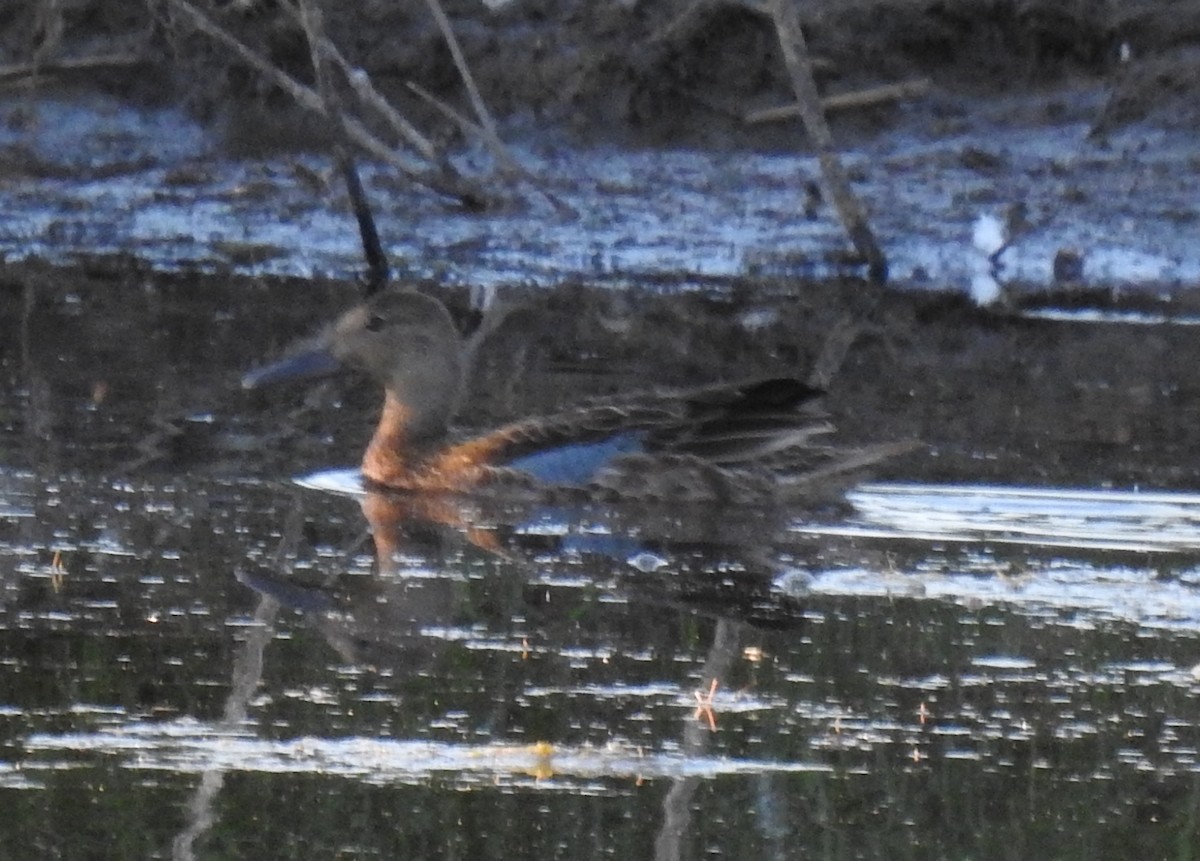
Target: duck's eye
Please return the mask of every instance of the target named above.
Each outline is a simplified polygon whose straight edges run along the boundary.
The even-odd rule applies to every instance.
[[[369,316],[365,324],[365,329],[370,332],[379,332],[385,325],[385,318],[379,314],[375,313]]]

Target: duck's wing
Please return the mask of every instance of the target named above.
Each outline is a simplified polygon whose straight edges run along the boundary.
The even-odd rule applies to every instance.
[[[551,484],[584,484],[619,457],[634,454],[689,455],[717,466],[736,466],[808,443],[814,435],[832,430],[816,406],[823,392],[794,379],[776,378],[670,392],[652,391],[585,402],[567,411],[508,424],[482,436],[454,445],[438,456],[435,468],[450,470],[468,465],[491,470],[514,470]]]
[[[820,405],[824,392],[792,378],[774,378],[733,385],[714,386],[693,390],[678,404],[678,419],[648,429],[646,451],[692,455],[719,466],[733,466],[759,461],[779,452],[809,445],[814,437],[832,430]]]

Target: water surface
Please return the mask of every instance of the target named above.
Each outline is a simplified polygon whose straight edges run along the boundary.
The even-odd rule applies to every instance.
[[[337,492],[337,477],[296,482],[309,463],[352,464],[356,453],[336,409],[306,407],[309,391],[242,396],[236,376],[273,349],[256,334],[266,313],[282,339],[311,323],[271,285],[197,293],[125,286],[92,292],[5,290],[5,323],[21,335],[3,349],[3,370],[10,384],[0,396],[0,729],[1,842],[41,857],[470,857],[494,858],[1188,857],[1196,844],[1200,501],[1193,493],[922,479],[867,484],[850,494],[851,507],[801,511],[451,503]]]

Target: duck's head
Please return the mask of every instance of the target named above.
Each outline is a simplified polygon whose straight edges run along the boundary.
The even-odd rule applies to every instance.
[[[388,290],[347,311],[339,319],[288,357],[243,376],[244,388],[256,388],[283,380],[323,375],[342,367],[351,367],[365,373],[385,387],[390,407],[404,410],[406,431],[412,437],[433,436],[445,430],[457,407],[463,375],[463,342],[445,306],[435,298],[404,290]]]

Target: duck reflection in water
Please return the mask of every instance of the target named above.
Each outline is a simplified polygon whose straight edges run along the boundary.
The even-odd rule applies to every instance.
[[[347,664],[391,669],[397,678],[431,671],[461,648],[462,638],[507,643],[509,649],[531,640],[535,649],[578,642],[580,619],[595,616],[597,601],[616,600],[640,608],[635,616],[654,606],[667,613],[661,623],[679,613],[770,629],[803,627],[808,604],[795,579],[780,589],[781,573],[862,564],[869,551],[859,539],[789,534],[782,558],[777,533],[781,524],[761,511],[731,512],[701,522],[662,505],[638,505],[632,510],[592,504],[520,504],[368,491],[358,499],[373,542],[369,576],[348,556],[343,564],[317,560],[304,578],[259,570],[238,572],[240,582],[303,616]],[[659,637],[615,630],[598,636],[606,643]]]

